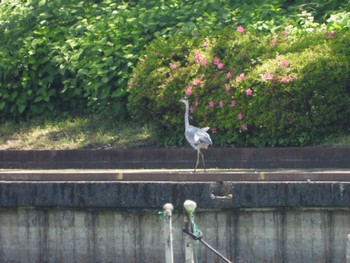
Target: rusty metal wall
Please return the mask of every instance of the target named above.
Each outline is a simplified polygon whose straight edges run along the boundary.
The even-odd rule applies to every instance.
[[[93,262],[124,262],[131,263],[146,262],[159,263],[164,262],[162,219],[155,210],[121,210],[117,211],[100,209],[96,210],[83,210],[44,208],[25,208],[0,208],[0,262],[60,262],[71,263],[82,262],[86,263]],[[199,228],[204,233],[203,239],[226,256],[236,263],[287,262],[296,263],[301,262],[310,263],[347,262],[346,255],[350,250],[347,237],[350,232],[350,210],[343,208],[297,208],[261,209],[255,209],[197,210],[196,215],[196,222]],[[175,211],[173,218],[175,263],[184,263],[184,237],[182,232],[183,222],[183,217],[180,211]],[[202,245],[198,244],[198,262],[218,263],[222,261]]]

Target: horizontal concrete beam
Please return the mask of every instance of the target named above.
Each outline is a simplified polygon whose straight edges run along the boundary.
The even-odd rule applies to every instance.
[[[320,182],[320,181],[343,182],[350,182],[350,170],[320,169],[226,169],[213,169],[209,170],[205,173],[201,170],[195,173],[190,170],[185,170],[175,169],[171,170],[161,169],[155,170],[133,169],[134,170],[126,169],[69,169],[55,170],[51,169],[47,170],[9,169],[4,169],[0,171],[0,181],[86,181],[100,181],[137,182],[142,181],[153,182],[166,182],[170,181],[175,182],[216,182],[229,181],[233,182],[246,181],[304,181]]]
[[[0,151],[0,168],[66,169],[70,168],[89,169],[138,169],[142,168],[147,169],[193,169],[196,159],[196,153],[193,149],[187,148],[133,149],[93,150],[62,150],[28,151]],[[328,168],[350,168],[350,148],[316,147],[292,148],[211,148],[204,151],[207,167],[216,168]]]
[[[111,209],[159,209],[166,203],[170,202],[180,210],[184,201],[188,199],[196,201],[200,207],[209,209],[224,208],[305,207],[343,207],[348,208],[350,203],[350,182],[236,182],[185,182],[181,183],[169,182],[1,182],[0,187],[0,207],[51,207],[86,209],[106,208]]]

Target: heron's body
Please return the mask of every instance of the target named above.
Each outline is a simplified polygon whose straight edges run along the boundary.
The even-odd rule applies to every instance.
[[[206,131],[209,130],[209,127],[202,128],[198,128],[194,126],[190,125],[186,127],[185,132],[185,136],[187,140],[193,148],[197,150],[202,148],[207,149],[209,145],[213,144],[209,135]]]
[[[212,141],[209,135],[206,131],[208,131],[210,127],[200,128],[196,127],[189,124],[188,116],[189,114],[189,104],[187,98],[182,98],[180,101],[184,103],[186,105],[185,116],[185,136],[187,140],[193,148],[197,150],[198,155],[197,156],[197,160],[196,165],[194,171],[195,172],[199,162],[199,155],[203,156],[202,157],[202,158],[204,169],[205,172],[205,166],[204,157],[202,153],[201,154],[201,149],[207,149],[209,145],[212,145]]]

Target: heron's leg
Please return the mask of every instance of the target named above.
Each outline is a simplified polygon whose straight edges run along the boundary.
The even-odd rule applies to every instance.
[[[205,161],[204,162],[204,157],[203,153],[199,151],[201,155],[204,169],[204,172],[206,172]]]
[[[195,169],[194,167],[194,172],[192,173],[195,173],[199,163],[199,154],[201,154],[200,150],[197,150],[197,159]]]

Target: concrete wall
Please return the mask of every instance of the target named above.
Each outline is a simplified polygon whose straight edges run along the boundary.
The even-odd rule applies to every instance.
[[[173,218],[175,263],[184,263],[184,246],[182,203],[189,198],[197,203],[196,223],[204,235],[203,239],[235,263],[350,263],[350,242],[347,237],[350,232],[350,171],[329,171],[290,173],[284,176],[282,170],[278,174],[255,170],[248,173],[236,174],[219,174],[214,170],[206,175],[172,171],[154,175],[143,174],[141,169],[138,174],[123,174],[113,171],[106,174],[99,172],[94,175],[90,173],[73,172],[56,174],[52,172],[47,174],[26,172],[0,171],[0,263],[52,263],[103,263],[107,262],[130,263],[164,263],[162,219],[158,214],[164,204],[170,202],[176,207]],[[40,168],[51,169],[90,168],[97,169],[106,168],[146,168],[150,169],[169,168],[193,168],[196,156],[194,150],[186,149],[90,150],[64,151],[0,151],[0,168]],[[253,148],[221,149],[212,148],[205,152],[208,167],[231,168],[304,168],[330,168],[345,169],[350,168],[350,148],[307,148],[279,148],[257,149]],[[200,263],[218,263],[223,262],[199,243],[197,256]],[[218,197],[232,195],[232,199],[211,198]]]
[[[0,213],[0,262],[72,262],[95,262],[145,262],[159,263],[164,262],[162,219],[156,211],[134,210],[127,211],[95,210],[80,210],[24,208],[1,208]],[[203,239],[226,256],[236,263],[250,262],[303,262],[307,263],[314,262],[320,263],[325,262],[346,262],[347,236],[350,232],[350,211],[346,209],[293,208],[277,209],[256,209],[198,210],[196,214],[196,221],[199,228],[204,234]],[[177,211],[173,216],[175,262],[184,263],[183,247],[184,237],[181,230],[183,226],[183,216]],[[198,244],[198,262],[223,262],[201,244]]]
[[[346,262],[346,253],[350,253],[350,246],[347,242],[347,236],[350,232],[350,183],[346,182],[194,182],[45,182],[38,182],[0,182],[0,262],[65,262],[92,262],[124,262],[131,263],[146,262],[159,263],[164,262],[162,219],[158,214],[164,204],[169,202],[175,205],[173,221],[174,233],[175,262],[184,263],[183,243],[184,245],[182,205],[187,198],[197,203],[196,223],[204,235],[204,240],[236,263],[274,262],[299,263]],[[206,263],[221,262],[213,253],[199,243],[198,252],[198,262]],[[213,194],[217,196],[232,194],[232,199],[211,198]]]

